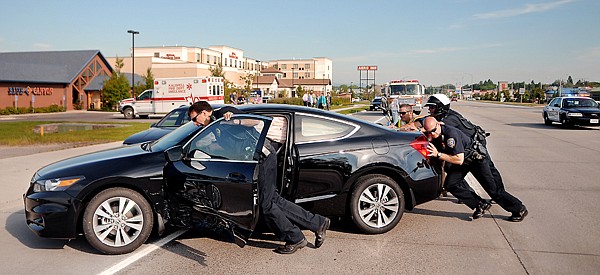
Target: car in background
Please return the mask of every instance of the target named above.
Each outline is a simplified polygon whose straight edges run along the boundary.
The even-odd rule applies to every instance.
[[[187,112],[190,106],[181,106],[171,111],[156,123],[153,123],[150,128],[146,130],[132,135],[125,139],[123,143],[126,145],[139,143],[156,140],[167,134],[173,130],[190,121],[190,118]]]
[[[372,101],[370,106],[369,109],[370,111],[379,110],[377,109],[382,110],[382,97],[376,96]]]
[[[185,105],[179,107],[172,110],[160,120],[156,123],[153,123],[149,129],[132,135],[125,139],[123,143],[125,145],[135,144],[144,142],[153,141],[158,139],[179,127],[190,121],[188,113],[189,106]],[[226,105],[220,104],[212,104],[214,109],[218,109]]]
[[[219,119],[204,127],[198,127],[189,121],[156,141],[120,147],[66,159],[46,166],[35,172],[24,195],[25,217],[28,227],[40,237],[72,239],[82,234],[95,249],[105,254],[121,254],[133,251],[143,244],[154,229],[161,234],[167,225],[229,232],[237,244],[243,247],[259,219],[257,185],[257,172],[263,146],[271,126],[276,127],[277,182],[278,189],[282,196],[316,213],[332,217],[350,217],[359,230],[368,234],[381,234],[397,226],[405,210],[411,210],[417,205],[436,199],[442,190],[441,168],[428,157],[426,136],[419,132],[401,132],[349,116],[308,107],[276,104],[250,104],[237,107],[247,114],[235,114],[230,120]]]
[[[452,96],[451,101],[456,102],[458,101],[458,98],[457,97],[453,97]]]
[[[589,97],[556,97],[549,102],[543,109],[543,117],[545,125],[550,125],[554,122],[558,122],[565,127],[576,125],[587,126],[596,126],[600,125],[600,108],[598,103]]]

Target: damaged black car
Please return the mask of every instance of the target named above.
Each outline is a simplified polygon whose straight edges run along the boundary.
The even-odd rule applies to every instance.
[[[41,237],[72,239],[82,234],[95,249],[106,254],[121,254],[133,251],[142,245],[153,231],[163,232],[167,224],[186,228],[215,227],[229,231],[238,245],[243,245],[259,222],[257,175],[261,149],[270,127],[278,127],[281,135],[276,143],[278,162],[278,187],[282,196],[314,212],[332,217],[349,216],[359,230],[368,234],[386,233],[397,225],[405,211],[437,197],[442,190],[440,172],[428,159],[426,150],[427,140],[421,133],[396,132],[385,127],[351,117],[312,108],[285,105],[265,104],[239,107],[249,114],[235,115],[230,121],[218,120],[203,128],[187,123],[155,141],[125,146],[71,158],[43,167],[34,174],[24,197],[26,221],[30,229]]]

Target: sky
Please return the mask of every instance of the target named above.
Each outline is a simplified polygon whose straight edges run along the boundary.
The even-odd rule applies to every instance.
[[[21,0],[4,3],[0,20],[0,52],[83,50],[98,49],[106,57],[129,56],[133,37],[126,31],[132,29],[140,32],[135,38],[135,47],[174,46],[188,46],[206,48],[213,45],[226,45],[243,50],[246,57],[264,60],[299,58],[328,57],[333,61],[333,85],[357,83],[362,79],[356,66],[378,66],[378,70],[369,74],[379,84],[393,80],[417,79],[426,86],[437,86],[446,84],[463,85],[490,79],[494,81],[550,83],[571,76],[573,80],[600,81],[600,0],[432,0],[428,1],[400,0],[290,1],[286,0],[160,1],[156,0],[136,1],[105,0],[99,1],[64,0],[60,1],[37,1]],[[362,78],[368,78],[363,71]]]

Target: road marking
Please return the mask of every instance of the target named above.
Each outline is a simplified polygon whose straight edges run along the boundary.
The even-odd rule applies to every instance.
[[[157,249],[163,246],[184,233],[187,232],[187,229],[182,229],[177,231],[166,237],[154,243],[148,245],[144,248],[140,250],[124,260],[110,268],[98,274],[100,275],[111,275],[116,273],[138,260]]]
[[[375,123],[379,123],[381,120],[386,119],[387,119],[386,116],[384,116],[374,122]]]

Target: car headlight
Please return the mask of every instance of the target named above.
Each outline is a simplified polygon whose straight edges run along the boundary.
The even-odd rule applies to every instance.
[[[583,116],[582,113],[567,113],[567,116],[572,117],[581,117]]]
[[[61,191],[66,189],[70,186],[81,180],[86,178],[82,176],[78,176],[76,177],[69,177],[52,179],[42,180],[38,180],[34,182],[33,191],[36,192],[57,191]]]

